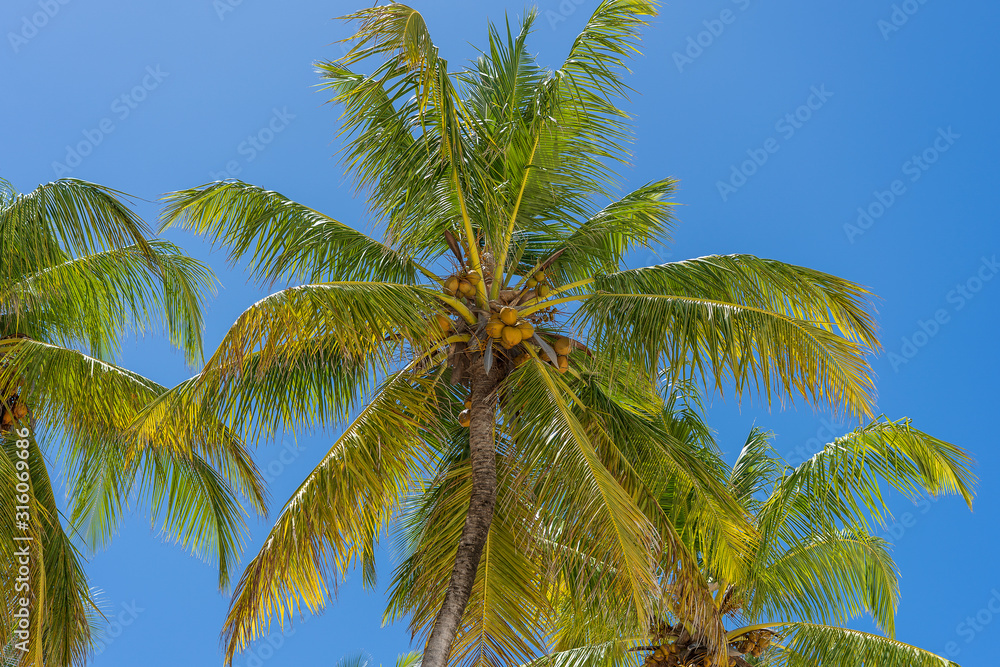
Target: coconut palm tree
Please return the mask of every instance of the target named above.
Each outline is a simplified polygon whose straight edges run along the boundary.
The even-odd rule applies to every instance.
[[[894,639],[894,620],[899,596],[896,567],[886,541],[872,533],[890,517],[883,488],[891,488],[914,501],[920,494],[960,494],[971,507],[975,479],[968,456],[961,449],[913,428],[908,420],[891,421],[881,418],[833,440],[812,458],[793,469],[774,453],[768,432],[752,431],[732,469],[725,470],[727,485],[755,527],[757,536],[751,560],[740,581],[728,580],[705,568],[703,577],[714,594],[716,613],[727,625],[727,646],[714,648],[698,638],[698,631],[677,609],[669,594],[647,627],[628,631],[615,623],[628,601],[606,599],[586,611],[563,603],[566,612],[550,626],[556,651],[534,663],[535,667],[565,667],[630,664],[657,667],[697,665],[816,667],[821,665],[901,667],[958,667],[948,660]],[[886,635],[871,634],[843,626],[861,615],[868,615]]]
[[[245,447],[214,419],[192,422],[189,432],[161,446],[141,447],[121,436],[143,406],[167,389],[113,363],[123,337],[161,328],[192,364],[201,360],[201,303],[215,281],[207,269],[169,242],[151,239],[147,226],[122,202],[121,193],[82,180],[66,179],[44,185],[21,195],[6,181],[0,181],[0,396],[0,551],[6,564],[0,579],[5,601],[0,608],[0,644],[6,664],[63,666],[83,663],[92,646],[92,626],[101,623],[101,612],[87,584],[80,547],[99,548],[111,537],[123,512],[136,501],[147,501],[154,525],[192,551],[219,560],[220,584],[225,585],[245,532],[240,495],[263,511],[262,483]],[[70,493],[66,514],[57,498],[49,461],[56,458]]]
[[[536,14],[527,11],[518,30],[490,28],[488,46],[471,66],[452,72],[418,12],[397,2],[352,14],[360,27],[346,56],[318,65],[336,104],[342,104],[346,162],[385,236],[380,241],[274,191],[240,182],[218,182],[168,195],[164,222],[196,231],[229,248],[233,261],[248,260],[254,277],[264,283],[304,282],[260,300],[239,317],[201,373],[150,405],[136,435],[154,443],[199,414],[215,414],[238,435],[257,442],[284,427],[323,427],[354,419],[289,501],[237,586],[224,632],[227,660],[276,622],[285,623],[296,610],[321,608],[345,571],[358,564],[372,582],[376,549],[390,520],[410,520],[411,496],[439,495],[450,514],[449,539],[436,544],[451,560],[425,591],[436,612],[426,618],[425,666],[445,667],[474,588],[499,584],[505,568],[519,567],[520,543],[538,517],[561,516],[559,539],[574,548],[547,550],[549,557],[607,563],[600,581],[568,581],[580,596],[626,591],[636,619],[646,618],[661,596],[660,562],[674,563],[666,577],[680,605],[715,646],[725,643],[724,627],[716,622],[697,560],[655,501],[662,484],[688,494],[701,520],[686,527],[712,543],[715,565],[735,580],[748,537],[738,508],[686,443],[670,438],[658,385],[695,378],[724,393],[827,403],[859,416],[871,414],[873,389],[867,355],[878,347],[866,290],[848,281],[808,268],[746,255],[714,256],[627,270],[627,253],[667,242],[673,223],[673,179],[656,180],[622,196],[615,171],[629,160],[624,72],[654,3],[637,0],[607,0],[600,4],[557,71],[544,70],[525,45]],[[498,624],[497,645],[517,656],[532,642]],[[646,464],[664,473],[652,488],[635,468]]]

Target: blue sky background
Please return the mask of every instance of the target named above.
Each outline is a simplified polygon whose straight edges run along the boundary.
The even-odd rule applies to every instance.
[[[714,0],[670,3],[644,35],[644,55],[634,63],[635,165],[623,175],[627,189],[668,174],[680,178],[681,225],[672,246],[630,258],[633,266],[716,253],[746,252],[822,269],[869,285],[881,298],[879,314],[885,351],[878,360],[879,410],[894,418],[910,415],[917,427],[973,451],[983,481],[972,514],[954,497],[914,507],[901,501],[889,535],[903,577],[897,636],[971,666],[995,659],[1000,595],[996,432],[1000,288],[997,223],[997,32],[1000,5],[983,1],[890,0],[805,3],[788,0]],[[131,192],[146,220],[156,220],[161,193],[210,181],[235,165],[240,178],[278,191],[365,230],[365,211],[335,156],[338,110],[324,103],[311,62],[337,57],[349,27],[332,19],[362,6],[341,1],[185,0],[151,3],[120,0],[6,0],[0,7],[0,62],[4,93],[0,100],[0,173],[24,192],[64,174]],[[216,665],[221,663],[218,635],[229,599],[217,591],[215,570],[161,539],[138,514],[107,550],[92,557],[87,571],[126,626],[114,627],[95,665]],[[324,614],[296,624],[294,633],[238,658],[236,665],[329,665],[362,648],[386,665],[411,645],[405,626],[381,627],[384,592],[366,593],[352,576]],[[795,463],[817,449],[829,416],[802,405],[781,410],[714,399],[709,416],[730,459],[753,424],[777,431],[776,448]],[[485,40],[487,19],[520,14],[524,5],[511,2],[417,2],[445,56],[457,67]],[[262,294],[196,237],[169,231],[167,236],[212,265],[224,285],[207,312],[207,350],[212,350],[235,317]],[[542,0],[532,44],[544,64],[557,67],[595,2]],[[280,460],[280,444],[259,450],[259,463],[271,475],[275,511],[328,448],[336,432],[301,438],[297,454]],[[158,338],[128,343],[122,362],[166,385],[189,376],[181,357]],[[244,142],[277,119],[269,142],[252,151]],[[97,144],[78,163],[66,151],[82,141]],[[271,524],[253,524],[252,555]],[[392,553],[385,551],[380,585],[391,580]],[[873,216],[858,227],[859,207]]]

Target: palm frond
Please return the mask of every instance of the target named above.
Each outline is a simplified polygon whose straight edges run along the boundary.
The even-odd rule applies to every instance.
[[[791,623],[786,626],[790,634],[784,649],[778,649],[778,658],[785,667],[813,667],[817,665],[837,665],[845,667],[866,667],[873,664],[882,667],[959,667],[957,664],[935,654],[895,640],[854,630],[808,623]]]
[[[176,225],[206,236],[229,249],[230,261],[250,258],[250,270],[256,279],[269,283],[287,279],[297,279],[309,282],[367,280],[414,283],[418,271],[426,271],[411,258],[407,257],[345,224],[287,198],[279,193],[237,181],[214,183],[168,194],[163,215],[164,225]]]
[[[201,361],[202,323],[201,305],[207,294],[214,291],[214,277],[204,265],[184,255],[177,246],[165,241],[152,241],[141,246],[134,245],[82,256],[29,273],[0,287],[0,302],[6,304],[7,335],[23,334],[65,345],[84,342],[95,356],[105,358],[118,353],[121,338],[128,334],[141,334],[160,322],[172,343],[184,351],[189,363]]]
[[[403,497],[412,488],[432,455],[420,434],[438,428],[434,420],[434,388],[444,370],[440,367],[418,374],[408,368],[390,375],[381,388],[340,437],[329,452],[287,502],[259,553],[247,566],[235,590],[223,633],[227,664],[255,639],[267,632],[273,619],[283,627],[295,612],[306,608],[314,612],[322,608],[346,571],[355,564],[361,564],[368,579],[374,575],[374,549],[388,521],[396,514]]]

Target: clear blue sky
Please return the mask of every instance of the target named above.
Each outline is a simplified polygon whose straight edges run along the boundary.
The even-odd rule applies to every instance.
[[[955,498],[912,508],[901,502],[891,537],[902,576],[898,638],[951,656],[966,666],[995,660],[1000,601],[996,427],[1000,290],[996,201],[998,24],[1000,5],[983,1],[905,0],[855,0],[815,4],[788,0],[715,0],[670,3],[645,34],[644,55],[634,65],[635,166],[624,175],[629,187],[669,174],[681,179],[681,224],[674,244],[656,256],[633,256],[633,265],[718,253],[746,252],[818,268],[867,284],[877,293],[885,354],[877,360],[880,410],[973,451],[983,483],[972,514]],[[325,104],[310,63],[341,54],[334,41],[350,33],[333,19],[365,3],[243,0],[140,2],[121,0],[5,0],[0,7],[2,94],[0,101],[0,173],[24,192],[67,173],[134,194],[141,214],[154,221],[162,193],[231,175],[276,190],[366,230],[369,223],[335,156],[338,110]],[[97,666],[219,665],[218,634],[229,599],[215,590],[215,570],[155,536],[144,519],[135,517],[107,550],[92,557],[87,570],[113,611],[127,621],[95,661]],[[237,665],[331,665],[345,654],[364,648],[385,664],[410,646],[406,628],[381,626],[382,592],[367,594],[351,577],[337,602],[272,648],[238,658]],[[709,418],[730,458],[753,423],[778,432],[777,448],[791,459],[813,451],[825,417],[802,405],[782,411],[715,400]],[[459,65],[484,41],[487,20],[520,13],[524,5],[507,2],[439,2],[417,2],[446,58]],[[209,350],[242,310],[262,295],[196,238],[172,232],[167,235],[213,266],[225,285],[206,315]],[[588,0],[542,0],[533,44],[544,64],[557,65],[595,3]],[[301,439],[299,455],[286,466],[276,445],[259,451],[261,466],[278,472],[271,488],[276,510],[337,435],[327,433]],[[167,385],[191,373],[162,340],[146,339],[127,345],[123,363]],[[254,524],[251,554],[270,526]],[[392,555],[386,552],[380,584],[390,580]],[[67,156],[67,147],[83,143],[86,156]]]

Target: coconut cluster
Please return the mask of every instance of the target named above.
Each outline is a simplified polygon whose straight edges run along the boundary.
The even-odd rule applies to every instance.
[[[441,281],[442,291],[468,308],[467,317],[457,317],[453,309],[447,308],[436,314],[426,323],[445,337],[452,336],[448,350],[448,362],[452,368],[451,381],[456,384],[465,384],[472,364],[483,363],[488,367],[500,365],[506,372],[525,363],[534,357],[564,373],[569,370],[571,353],[575,345],[585,352],[584,348],[567,337],[536,328],[556,320],[557,311],[543,302],[554,292],[547,270],[559,253],[524,275],[516,287],[497,286],[492,283],[497,278],[491,255],[481,248],[482,274],[465,263],[470,251],[463,243],[461,249],[453,236],[445,235],[459,263],[458,268]],[[457,421],[464,426],[469,426],[471,405],[468,400]],[[488,300],[481,299],[484,287]],[[469,312],[477,321],[471,322],[468,318]]]
[[[473,299],[476,293],[478,284],[483,280],[480,275],[475,269],[466,269],[458,272],[445,279],[443,286],[445,293],[451,296],[457,296],[462,298]]]
[[[694,639],[682,625],[674,626],[662,622],[651,625],[650,632],[655,645],[644,649],[649,651],[643,663],[644,667],[712,667],[716,664],[716,654],[698,640]],[[729,644],[726,659],[729,667],[750,667],[744,658],[747,654],[758,658],[767,650],[771,643],[772,633],[767,630],[755,630],[746,634]]]
[[[13,394],[2,401],[2,406],[3,412],[0,418],[0,430],[5,431],[11,429],[15,421],[21,420],[27,416],[28,412],[28,408],[20,399],[19,394]]]
[[[758,630],[749,632],[734,643],[734,647],[742,654],[749,654],[755,657],[760,657],[769,647],[771,643],[771,633],[766,630]]]

